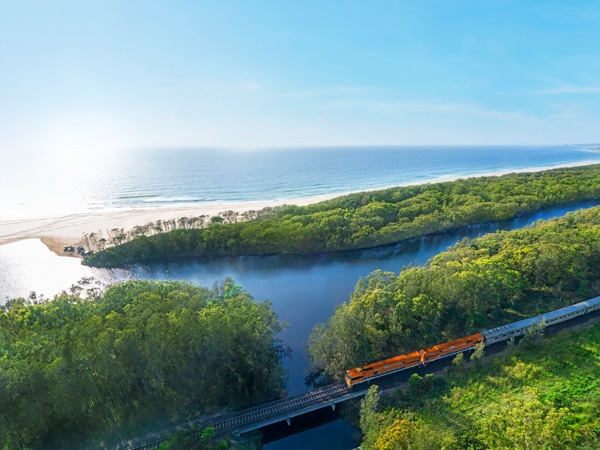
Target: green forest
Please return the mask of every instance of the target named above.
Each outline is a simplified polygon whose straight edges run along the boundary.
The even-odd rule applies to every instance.
[[[438,254],[423,266],[406,268],[399,274],[377,271],[358,282],[348,302],[341,305],[327,323],[316,325],[309,339],[308,351],[312,372],[339,379],[346,369],[358,366],[535,315],[598,295],[600,289],[600,206],[568,214],[560,219],[538,222],[533,226],[519,230],[493,233],[473,240],[464,239],[445,252]]]
[[[201,257],[282,254],[307,254],[371,248],[480,223],[507,220],[547,207],[600,198],[600,165],[558,169],[532,173],[519,173],[493,177],[480,177],[440,183],[393,188],[347,195],[323,202],[301,207],[290,205],[262,210],[250,215],[251,219],[239,221],[235,214],[214,217],[201,229],[179,229],[150,236],[141,235],[119,245],[126,237],[122,234],[110,246],[86,259],[85,264],[98,267],[117,267],[129,263],[188,256]],[[102,249],[107,245],[103,240]]]
[[[597,376],[600,369],[600,324],[596,323],[591,328],[562,332],[543,340],[531,340],[523,341],[508,351],[493,357],[467,363],[459,355],[442,376],[412,374],[406,389],[397,390],[390,394],[381,395],[372,387],[362,403],[360,423],[364,435],[361,448],[365,450],[416,450],[435,449],[458,450],[483,450],[487,449],[528,450],[598,449],[600,445],[600,381]]]
[[[91,444],[113,445],[122,438],[129,438],[146,430],[226,409],[238,409],[272,400],[283,394],[286,376],[282,361],[285,352],[277,336],[282,327],[268,301],[258,302],[229,278],[209,289],[182,282],[133,281],[113,286],[91,298],[62,294],[49,301],[30,304],[23,299],[10,300],[0,312],[0,448],[10,449],[35,448],[79,448]]]
[[[182,282],[133,281],[109,287],[105,292],[88,291],[89,297],[63,293],[50,300],[11,299],[0,311],[0,448],[76,448],[90,443],[107,445],[164,425],[228,409],[239,409],[283,396],[286,374],[281,361],[286,352],[277,335],[283,329],[268,301],[258,302],[229,278],[209,289]],[[322,375],[325,380],[339,379],[347,369],[535,315],[600,294],[600,206],[514,231],[492,233],[476,239],[464,239],[423,266],[405,268],[399,273],[376,271],[359,280],[348,302],[341,305],[327,323],[316,325],[306,346],[312,375]],[[170,257],[317,253],[372,247],[483,222],[508,219],[549,206],[600,198],[600,165],[533,173],[488,177],[354,194],[305,207],[287,206],[264,210],[243,221],[215,220],[202,229],[179,229],[152,236],[140,236],[87,258],[86,263],[106,267]],[[568,355],[569,343],[530,344],[489,363],[473,362],[476,367],[467,372],[464,359],[456,358],[446,378],[412,377],[408,390],[379,400],[373,391],[364,401],[361,427],[365,433],[364,448],[405,448],[403,442],[416,443],[409,448],[437,448],[514,448],[508,429],[526,435],[514,411],[526,412],[532,431],[546,439],[527,448],[557,448],[557,433],[564,433],[566,442],[591,449],[600,430],[597,381],[587,372],[576,373],[578,363],[597,371],[599,326],[576,335],[574,355]],[[206,429],[197,438],[206,443],[212,438]],[[561,356],[559,361],[543,355],[544,350]],[[566,361],[562,369],[551,365]],[[538,348],[543,360],[534,358]]]

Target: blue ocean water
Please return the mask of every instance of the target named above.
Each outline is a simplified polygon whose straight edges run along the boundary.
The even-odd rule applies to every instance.
[[[485,175],[600,162],[600,152],[596,151],[597,145],[566,145],[562,146],[451,146],[300,148],[244,151],[195,149],[175,149],[143,150],[124,152],[114,161],[86,168],[85,176],[79,176],[76,181],[62,173],[43,174],[39,179],[25,176],[10,182],[11,195],[0,195],[0,219],[56,215],[94,210],[129,208],[149,208],[175,205],[256,201],[286,200],[367,190],[394,186],[446,180],[477,175]]]
[[[40,178],[17,176],[4,186],[0,177],[0,221],[21,220],[36,217],[111,209],[149,208],[231,202],[285,200],[293,203],[295,199],[473,176],[583,164],[600,163],[600,153],[595,145],[572,145],[568,146],[529,146],[493,147],[489,146],[443,147],[363,147],[307,148],[242,151],[226,150],[184,149],[140,150],[119,155],[118,160],[89,167],[84,176],[75,177],[72,173],[46,173]],[[41,276],[50,273],[48,267],[60,267],[52,264],[40,265],[45,256],[15,243],[9,246],[0,246],[0,304],[8,297],[27,295],[32,289],[51,296],[61,291],[45,279],[62,280],[62,289],[67,289],[82,276],[80,267],[64,271],[69,277]],[[45,249],[38,241],[35,248]]]
[[[600,152],[593,152],[594,146],[490,147],[467,146],[462,147],[351,147],[240,151],[185,149],[167,149],[131,153],[123,162],[121,170],[102,175],[91,188],[88,199],[90,206],[133,207],[189,203],[209,203],[267,200],[294,199],[334,193],[342,193],[470,176],[596,162],[600,162]]]

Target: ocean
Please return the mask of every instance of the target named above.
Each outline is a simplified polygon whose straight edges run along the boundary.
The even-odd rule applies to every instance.
[[[64,165],[64,161],[54,164],[32,161],[18,169],[0,165],[0,221],[19,220],[107,210],[213,204],[252,201],[284,201],[291,203],[299,199],[397,186],[448,180],[479,175],[494,175],[517,171],[538,170],[556,167],[600,163],[598,145],[536,146],[429,146],[299,148],[260,150],[172,149],[153,149],[124,152],[111,158],[104,157],[91,162],[83,157]],[[62,258],[55,264],[47,264],[47,250],[37,242],[0,246],[0,304],[14,296],[27,296],[31,290],[51,297],[89,274],[75,261]]]
[[[292,203],[299,199],[397,186],[448,180],[479,175],[494,175],[517,171],[539,170],[555,167],[600,163],[598,144],[552,146],[442,146],[306,148],[259,150],[160,149],[126,152],[93,164],[83,158],[64,166],[48,166],[45,162],[21,172],[0,165],[0,221],[22,220],[96,211],[242,202],[281,201]],[[0,305],[10,298],[28,295],[32,291],[51,297],[84,277],[93,276],[109,283],[124,278],[105,271],[92,271],[79,265],[77,260],[55,257],[38,241],[0,245]]]
[[[446,146],[305,148],[257,150],[161,149],[125,152],[109,160],[91,165],[84,160],[64,171],[54,167],[31,174],[7,173],[10,168],[0,168],[0,176],[11,181],[0,182],[0,220],[50,216],[90,211],[239,202],[283,200],[293,203],[295,199],[454,179],[478,175],[489,175],[600,162],[600,152],[596,151],[598,145],[553,146]]]

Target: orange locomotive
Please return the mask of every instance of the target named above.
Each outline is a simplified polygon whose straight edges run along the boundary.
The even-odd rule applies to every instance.
[[[473,348],[479,343],[484,342],[484,337],[480,334],[475,334],[466,337],[440,344],[407,354],[400,355],[384,360],[360,367],[347,370],[345,376],[346,383],[349,388],[365,381],[395,372],[418,366],[423,366],[432,361],[459,353]]]

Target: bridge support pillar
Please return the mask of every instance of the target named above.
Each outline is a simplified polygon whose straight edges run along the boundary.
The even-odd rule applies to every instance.
[[[290,425],[291,427],[291,418],[287,418],[286,421],[289,427]]]
[[[335,411],[336,407],[336,405],[334,402],[331,406],[333,411]]]

